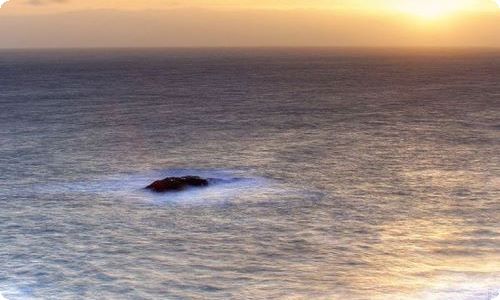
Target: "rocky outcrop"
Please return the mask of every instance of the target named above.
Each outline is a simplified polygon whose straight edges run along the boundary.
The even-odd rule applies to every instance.
[[[156,193],[177,192],[182,191],[191,187],[207,187],[211,183],[211,179],[206,179],[196,176],[187,176],[183,177],[168,177],[162,180],[159,180],[154,182],[145,188],[146,189]]]

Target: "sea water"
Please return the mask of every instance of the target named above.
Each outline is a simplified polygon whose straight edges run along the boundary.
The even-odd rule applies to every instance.
[[[494,50],[408,49],[109,49],[105,50],[29,50],[0,52],[0,299],[442,299],[483,300],[499,299],[500,279],[500,51]],[[185,175],[239,180],[173,194],[152,194],[142,188],[160,178]]]

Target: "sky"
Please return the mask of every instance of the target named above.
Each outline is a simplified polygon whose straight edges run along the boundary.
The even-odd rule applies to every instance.
[[[335,46],[404,47],[411,46],[460,47],[500,47],[500,0],[287,0],[9,0],[5,2],[0,10],[0,48],[123,47],[217,47],[268,46]]]

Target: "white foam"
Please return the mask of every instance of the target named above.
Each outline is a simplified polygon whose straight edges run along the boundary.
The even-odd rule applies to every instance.
[[[249,172],[236,170],[178,169],[171,169],[132,174],[119,174],[97,178],[92,180],[61,183],[30,187],[30,192],[34,191],[46,194],[94,194],[106,196],[113,195],[126,199],[160,203],[210,204],[211,203],[249,201],[254,202],[267,201],[271,199],[279,199],[297,196],[305,191],[288,186],[282,182],[261,176],[257,176]],[[143,189],[153,181],[169,177],[176,177],[194,175],[206,178],[220,179],[222,181],[205,188],[195,188],[176,193],[156,194]]]
[[[155,201],[175,203],[189,203],[193,204],[208,203],[218,203],[222,202],[235,201],[239,199],[247,199],[251,198],[256,199],[282,192],[282,190],[277,186],[272,184],[269,180],[262,178],[248,178],[231,182],[214,184],[205,188],[195,188],[176,193],[156,194],[147,192],[152,198]]]
[[[500,289],[496,297],[492,298],[491,300],[500,300]]]
[[[484,277],[479,280],[462,275],[462,276],[449,277],[445,280],[440,281],[437,283],[433,281],[433,286],[422,293],[419,293],[416,297],[412,297],[409,299],[438,300],[444,299],[457,300],[500,300],[500,295],[495,292],[498,289],[494,288],[497,277],[494,276],[490,277]]]

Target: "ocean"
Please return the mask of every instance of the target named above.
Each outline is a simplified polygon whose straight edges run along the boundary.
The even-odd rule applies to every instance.
[[[433,299],[488,300],[500,298],[500,50],[490,49],[172,49],[0,50],[0,299],[29,299],[395,299],[408,300]],[[177,193],[155,194],[142,189],[153,181],[166,177],[186,175],[238,180]]]

